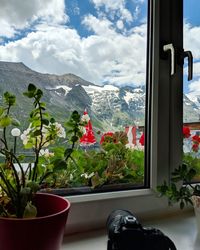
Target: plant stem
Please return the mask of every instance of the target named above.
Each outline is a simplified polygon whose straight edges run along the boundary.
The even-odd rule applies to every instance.
[[[22,177],[22,184],[24,188],[25,186],[25,174],[22,166],[15,154],[11,152],[7,151],[7,153],[11,155],[12,158],[14,158],[20,169]],[[13,163],[12,162],[11,166],[15,174],[18,176],[18,174]]]
[[[7,191],[9,195],[8,195],[11,199],[12,200],[12,204],[15,204],[15,200],[14,198],[16,191],[10,183],[6,178],[4,175],[3,171],[0,172],[0,177],[1,177],[3,182],[5,185],[7,189]]]
[[[71,154],[69,158],[73,161],[77,168],[78,167],[79,167],[73,157],[72,158]]]
[[[1,213],[1,217],[3,215],[3,217],[9,217],[8,216],[8,214],[6,210],[3,205],[0,205],[0,209],[4,211]],[[4,214],[6,215],[4,216],[3,213]]]
[[[37,179],[37,171],[39,159],[39,154],[42,147],[43,135],[42,131],[43,127],[42,119],[43,119],[42,111],[40,101],[35,97],[34,96],[35,100],[37,106],[38,104],[40,119],[39,117],[40,121],[40,141],[38,146],[37,143],[37,139],[36,137],[35,152],[35,161],[33,171],[32,181],[36,181]]]
[[[40,180],[39,185],[41,185],[44,180],[50,175],[53,174],[53,171],[49,171],[47,172],[42,176]]]
[[[186,186],[190,186],[194,192],[195,189],[192,185],[191,183],[187,183]]]
[[[0,182],[0,185],[1,189],[5,192],[8,197],[9,195],[9,193],[8,192]]]
[[[33,170],[32,181],[36,181],[36,177],[37,167],[39,160],[39,154],[37,149],[35,149],[35,160]]]
[[[8,147],[6,135],[6,127],[4,127],[3,132],[3,138],[4,144],[6,149],[8,150]],[[11,107],[9,104],[7,110],[6,115],[8,116],[10,111],[10,107]]]
[[[17,141],[17,137],[15,135],[14,140],[14,146],[13,151],[15,155],[16,153],[16,149]]]

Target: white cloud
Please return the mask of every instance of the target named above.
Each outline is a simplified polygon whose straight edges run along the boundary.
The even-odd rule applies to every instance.
[[[0,18],[0,28],[1,26],[0,33],[0,37],[3,36],[9,38],[13,36],[16,32],[15,30],[7,21]],[[1,41],[3,41],[2,38]]]
[[[200,95],[200,77],[199,79],[200,73],[200,62],[198,62],[200,59],[200,47],[199,43],[200,39],[200,26],[193,26],[185,21],[184,24],[184,50],[189,50],[192,52],[194,59],[193,70],[194,78],[196,78],[198,79],[188,83],[189,84],[188,87],[189,90],[188,97],[192,99],[193,100],[195,100],[195,96],[196,96]],[[188,74],[187,70],[188,70],[185,66],[184,70],[184,74]]]
[[[80,15],[80,9],[77,5],[75,8],[74,6],[73,13],[76,15]]]
[[[121,30],[124,29],[124,24],[122,20],[118,20],[116,24],[117,28]]]
[[[97,7],[106,6],[104,7],[108,10],[112,9],[113,10],[117,9],[125,4],[125,1],[123,0],[92,0],[92,1],[95,5]]]
[[[1,25],[0,36],[12,37],[16,34],[18,29],[23,29],[30,26],[34,21],[47,22],[50,24],[60,24],[66,22],[68,18],[65,12],[65,4],[64,0],[33,0],[29,1],[19,0],[0,0],[1,7],[0,10],[0,23]]]
[[[116,15],[122,19],[128,22],[132,22],[133,21],[133,17],[131,13],[125,6],[125,0],[91,0],[94,4],[97,9],[99,9],[101,7],[105,7],[105,10],[107,14]]]
[[[113,26],[113,23],[107,19],[105,18],[99,19],[94,16],[90,14],[86,16],[85,16],[82,22],[88,29],[89,30],[91,30],[96,34],[104,36],[108,36],[115,35],[115,32],[112,26]]]
[[[142,4],[146,1],[144,0],[132,0],[133,2],[139,4],[137,3]]]
[[[74,15],[80,15],[80,10],[78,2],[78,0],[74,0],[70,2],[70,6],[72,7],[68,8],[67,9],[67,13],[70,13],[68,14],[72,13]],[[66,1],[66,5],[67,5],[69,1]]]
[[[92,18],[94,29],[97,34],[84,38],[80,37],[76,30],[60,26],[56,27],[49,27],[45,25],[38,26],[37,31],[30,33],[26,37],[14,42],[12,42],[0,47],[0,60],[11,61],[21,61],[31,68],[40,72],[61,74],[68,73],[73,73],[95,83],[101,83],[106,81],[112,84],[120,85],[128,83],[144,84],[145,80],[146,50],[146,25],[141,26],[136,29],[128,36],[124,36],[118,33],[114,30],[109,22],[105,20],[100,22]]]
[[[193,65],[193,72],[194,76],[200,76],[200,62],[195,62]]]
[[[134,19],[137,19],[139,15],[141,10],[139,5],[138,4],[135,8],[134,17]]]
[[[194,91],[200,91],[200,77],[198,80],[194,81],[189,85],[189,89],[191,92]]]
[[[60,27],[40,27],[40,30],[28,34],[28,36],[20,40],[6,44],[5,46],[0,46],[0,59],[10,61],[22,61],[28,66],[38,71],[45,72],[62,74],[70,71],[74,72],[75,65],[73,65],[81,54],[80,47],[81,42],[80,38],[75,30],[67,29]],[[73,58],[77,58],[76,60]]]
[[[195,102],[197,102],[198,95],[199,97],[200,95],[200,78],[196,79],[198,80],[192,82],[191,84],[190,82],[189,89],[189,93],[187,94],[188,98]]]
[[[184,49],[192,51],[195,60],[196,59],[200,59],[200,26],[192,26],[192,25],[188,23],[184,23]]]
[[[34,70],[45,73],[53,73],[58,74],[73,73],[89,81],[100,84],[104,82],[111,84],[120,85],[131,84],[140,85],[145,83],[146,67],[146,36],[147,28],[146,24],[141,25],[128,30],[125,29],[125,23],[133,18],[129,16],[129,12],[125,7],[125,0],[92,0],[97,8],[104,6],[106,11],[120,12],[120,16],[115,23],[110,20],[103,14],[97,17],[90,15],[85,16],[82,22],[88,30],[92,30],[94,34],[87,37],[82,38],[75,29],[62,25],[67,19],[65,12],[64,0],[35,0],[31,1],[13,0],[0,0],[2,7],[0,11],[0,25],[3,21],[7,23],[4,27],[4,33],[8,37],[14,35],[17,30],[28,26],[35,21],[40,20],[40,22],[35,22],[34,31],[29,32],[27,36],[15,41],[9,42],[7,44],[0,46],[0,60],[9,61],[22,61],[29,67]],[[8,15],[7,8],[11,11],[12,15]],[[24,2],[23,11],[20,7]]]

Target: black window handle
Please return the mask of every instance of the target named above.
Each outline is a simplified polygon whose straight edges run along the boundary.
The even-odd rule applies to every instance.
[[[187,56],[188,60],[188,81],[192,80],[193,78],[193,56],[191,51],[184,51],[183,54],[183,58],[186,58]]]

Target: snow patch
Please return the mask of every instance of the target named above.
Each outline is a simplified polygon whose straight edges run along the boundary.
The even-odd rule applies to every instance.
[[[193,102],[197,105],[199,106],[200,105],[199,100],[199,98],[200,96],[193,92],[192,92],[188,94],[186,94],[186,95],[188,99],[192,102]]]
[[[143,93],[142,89],[140,88],[138,88],[133,90],[135,91],[133,92],[138,93]]]
[[[51,87],[46,88],[49,90],[57,90],[62,88],[65,92],[64,96],[65,94],[65,97],[72,88],[69,87],[65,85],[59,85],[53,88]],[[58,91],[54,91],[59,95],[61,95]]]
[[[124,99],[127,104],[128,104],[132,101],[134,100],[134,102],[138,102],[138,104],[142,97],[146,94],[142,92],[141,89],[134,89],[134,92],[126,91],[125,94]]]
[[[135,94],[130,92],[127,92],[126,90],[126,95],[124,96],[124,100],[125,100],[128,105],[129,103],[135,96]]]
[[[88,86],[81,86],[86,90],[84,91],[91,92],[96,92],[111,91],[119,91],[119,88],[112,85],[96,86],[90,85]]]
[[[88,86],[82,86],[84,89],[88,94],[93,96],[98,93],[99,94],[105,95],[105,94],[107,95],[109,91],[109,94],[113,95],[113,94],[117,97],[119,97],[119,88],[112,85],[96,86],[90,85]]]

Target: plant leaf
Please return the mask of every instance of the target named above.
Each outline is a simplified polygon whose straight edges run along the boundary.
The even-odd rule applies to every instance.
[[[36,86],[35,85],[30,83],[28,86],[28,92],[35,92],[36,90]]]
[[[3,127],[4,128],[10,125],[12,121],[12,120],[9,116],[5,116],[1,118],[0,121],[0,127]]]
[[[35,218],[37,214],[37,208],[33,205],[31,201],[29,201],[26,206],[24,211],[23,218]]]

